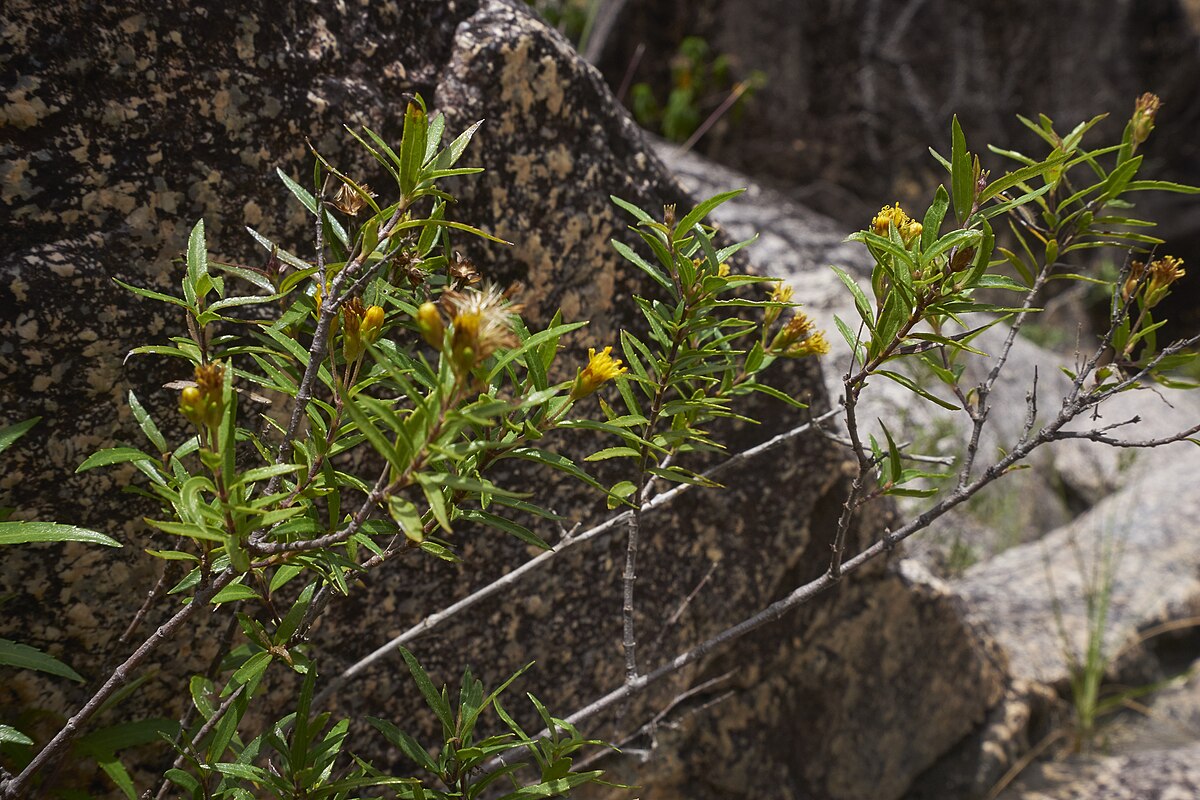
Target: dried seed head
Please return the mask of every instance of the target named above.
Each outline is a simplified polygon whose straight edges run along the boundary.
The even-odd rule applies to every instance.
[[[356,216],[367,204],[367,199],[348,183],[343,182],[335,196],[332,203],[336,209],[351,216]],[[364,194],[372,198],[376,197],[375,193],[371,192],[368,185],[364,184],[360,187]]]
[[[481,291],[469,290],[465,292],[448,291],[444,294],[442,300],[450,317],[453,331],[451,339],[452,359],[460,374],[468,372],[499,349],[516,346],[519,342],[512,330],[511,316],[522,310],[520,304],[510,304],[496,285],[488,285]]]

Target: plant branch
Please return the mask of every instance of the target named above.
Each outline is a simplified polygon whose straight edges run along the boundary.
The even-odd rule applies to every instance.
[[[552,547],[498,579],[447,607],[426,617],[401,634],[376,649],[329,680],[314,702],[317,707],[344,684],[401,646],[405,645],[479,603],[519,583],[526,575],[543,566],[565,551],[610,532],[625,522],[632,512],[627,510],[577,535],[565,537]],[[804,434],[840,413],[840,409],[833,409],[806,423],[779,434],[760,444],[738,453],[703,474],[703,478],[714,479]],[[666,505],[681,495],[696,488],[694,484],[677,484],[667,491],[652,498],[641,510],[645,513]]]
[[[226,570],[214,578],[211,584],[194,595],[191,601],[165,622],[152,634],[121,664],[115,669],[107,680],[74,716],[70,718],[57,733],[30,762],[22,772],[0,784],[0,797],[4,800],[18,800],[35,774],[58,758],[72,740],[111,696],[131,678],[133,672],[146,660],[153,651],[193,617],[199,609],[210,610],[209,601],[236,576],[233,570]]]

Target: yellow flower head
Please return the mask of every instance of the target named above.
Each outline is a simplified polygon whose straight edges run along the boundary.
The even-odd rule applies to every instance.
[[[453,330],[451,341],[453,362],[460,372],[469,371],[501,348],[515,347],[519,342],[512,330],[511,316],[520,312],[522,306],[508,303],[502,292],[494,285],[487,285],[483,291],[447,292],[443,295],[443,302],[447,307]]]
[[[1185,275],[1182,259],[1171,256],[1165,256],[1152,262],[1149,266],[1152,288],[1166,288]]]
[[[1185,276],[1182,259],[1171,256],[1165,256],[1146,264],[1140,261],[1132,262],[1129,274],[1122,288],[1122,299],[1127,301],[1139,291],[1139,287],[1145,286],[1144,302],[1149,307],[1154,306],[1166,296],[1171,285],[1176,281]]]
[[[776,335],[767,349],[768,353],[775,356],[793,358],[815,355],[822,355],[828,353],[829,347],[822,332],[815,329],[815,323],[806,315],[798,311]]]
[[[872,220],[871,225],[873,232],[880,236],[888,236],[890,227],[894,225],[906,246],[910,244],[921,235],[923,225],[908,216],[898,202],[893,206],[885,206]]]
[[[626,372],[626,368],[622,366],[622,361],[611,357],[612,346],[607,346],[598,354],[594,348],[589,348],[589,357],[587,365],[579,371],[570,392],[571,399],[576,400],[583,398],[593,393],[605,383]]]
[[[359,298],[354,297],[342,306],[342,315],[344,329],[343,350],[347,362],[356,361],[363,353],[367,345],[372,344],[379,339],[385,314],[384,308],[374,305],[366,309]]]
[[[881,210],[872,220],[871,224],[874,234],[887,237],[890,225],[900,229],[911,220],[897,201],[896,206],[884,206]]]

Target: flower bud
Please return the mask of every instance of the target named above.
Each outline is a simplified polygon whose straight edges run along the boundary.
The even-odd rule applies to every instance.
[[[1155,116],[1161,107],[1161,100],[1157,95],[1147,92],[1140,96],[1135,104],[1135,110],[1131,120],[1132,129],[1131,136],[1134,151],[1141,144],[1147,140],[1154,127]]]
[[[364,343],[368,345],[377,342],[380,336],[385,317],[385,311],[381,306],[373,305],[366,309],[361,326],[360,332]]]
[[[415,319],[419,330],[425,342],[435,349],[442,348],[445,327],[441,316],[436,305],[431,302],[425,302],[418,309]]]
[[[187,387],[181,391],[179,406],[179,410],[189,421],[198,426],[204,425],[204,403],[200,390],[196,387]]]

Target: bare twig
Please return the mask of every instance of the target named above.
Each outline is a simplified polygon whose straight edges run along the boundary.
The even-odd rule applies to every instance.
[[[538,569],[569,549],[611,532],[626,521],[632,512],[625,511],[575,536],[562,539],[552,547],[503,576],[442,610],[429,615],[399,635],[348,667],[330,680],[313,702],[317,707],[344,684],[401,646],[406,644],[481,602],[514,586],[530,573]],[[736,454],[703,474],[706,479],[714,479],[804,434],[840,413],[840,409],[833,409],[806,423],[779,434],[760,444]],[[652,498],[643,509],[644,514],[668,504],[681,495],[694,489],[694,484],[679,484]]]
[[[113,672],[107,680],[75,715],[71,717],[47,744],[29,763],[22,772],[0,784],[0,798],[15,800],[21,797],[29,782],[38,771],[56,760],[88,721],[118,689],[128,681],[133,673],[160,644],[171,636],[200,610],[211,611],[210,601],[218,592],[232,581],[235,575],[234,570],[226,570],[216,576],[210,585],[198,591],[191,601],[165,622],[149,637]]]
[[[853,573],[959,505],[967,501],[982,489],[1007,473],[1037,448],[1053,440],[1065,425],[1085,410],[1085,406],[1072,404],[1063,408],[1054,419],[1035,434],[1018,442],[1007,455],[992,464],[968,485],[958,488],[908,523],[839,564],[837,575],[831,569],[814,580],[798,587],[785,597],[679,655],[651,672],[642,674],[567,717],[569,723],[576,725],[607,710],[639,693],[649,686],[703,658],[710,653],[781,617],[791,610],[812,601],[816,596],[837,583],[841,576]],[[501,756],[489,763],[488,769],[495,769],[508,762]],[[538,738],[548,735],[548,731],[541,731]]]

